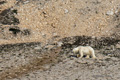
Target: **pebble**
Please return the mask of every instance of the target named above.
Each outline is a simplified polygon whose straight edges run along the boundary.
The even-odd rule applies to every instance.
[[[58,46],[58,47],[62,46],[63,43],[61,42],[57,42]]]
[[[118,61],[118,58],[112,57],[110,58],[114,61]]]
[[[68,13],[69,12],[68,9],[65,9],[65,13]]]
[[[45,68],[43,69],[49,69],[50,67],[50,65],[49,64],[45,64],[43,67]]]
[[[42,48],[39,46],[33,48],[36,50],[40,50]]]
[[[116,48],[120,48],[120,44],[116,44]]]
[[[30,3],[29,2],[29,1],[25,1],[24,4]]]
[[[114,13],[112,10],[111,11],[107,11],[107,13],[105,14],[109,15],[113,15]]]
[[[0,59],[0,64],[3,60],[4,59]]]
[[[2,70],[4,69],[0,68],[0,72],[4,71]]]

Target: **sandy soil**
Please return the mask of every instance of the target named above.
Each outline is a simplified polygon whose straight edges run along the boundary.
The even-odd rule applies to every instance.
[[[61,38],[73,36],[81,36],[79,35],[94,36],[98,37],[105,36],[110,36],[113,34],[119,36],[118,30],[119,28],[119,17],[120,19],[119,12],[119,7],[120,3],[119,0],[104,0],[106,1],[98,0],[90,0],[92,1],[86,0],[45,0],[47,1],[41,0],[5,0],[7,2],[5,3],[0,5],[1,11],[1,12],[5,10],[6,9],[10,8],[13,12],[12,14],[14,14],[15,18],[19,19],[19,23],[16,23],[13,18],[9,18],[13,20],[12,22],[5,20],[3,21],[6,22],[6,21],[8,22],[4,25],[13,26],[15,25],[13,24],[17,24],[17,26],[23,29],[27,29],[26,28],[31,30],[31,35],[28,37],[18,37],[20,36],[10,39],[8,35],[8,39],[4,39],[4,38],[2,35],[0,41],[1,44],[10,43],[30,42],[38,41],[43,42],[47,42],[47,39],[49,39],[54,36],[58,36]],[[116,32],[117,29],[117,33]]]
[[[0,0],[0,80],[120,80],[120,31],[119,33],[120,27],[120,0]],[[73,54],[72,49],[80,45],[84,45],[82,46],[88,45],[92,46],[95,50],[96,54],[98,58],[96,59],[89,59],[83,58],[81,59],[76,57],[76,54]],[[60,46],[61,42],[63,44]]]

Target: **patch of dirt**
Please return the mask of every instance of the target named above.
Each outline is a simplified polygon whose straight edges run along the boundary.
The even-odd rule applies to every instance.
[[[21,38],[26,36],[26,37],[30,35],[31,33],[29,29],[21,29],[20,27],[16,26],[11,26],[7,25],[5,26],[1,25],[0,28],[0,35],[1,33],[0,38],[3,39],[8,40],[12,39]]]
[[[100,77],[100,78],[104,79],[108,76],[110,80],[111,79],[117,79],[119,75],[116,75],[116,77],[113,73],[109,73],[109,75],[107,75],[105,74],[109,72],[110,68],[111,69],[116,72],[116,70],[119,74],[118,68],[119,70],[119,56],[120,58],[118,46],[116,47],[117,43],[118,45],[119,40],[107,37],[108,38],[92,38],[85,36],[77,36],[73,37],[70,37],[61,39],[57,42],[53,43],[50,43],[45,45],[41,43],[37,42],[38,43],[29,43],[11,44],[1,45],[0,48],[1,52],[0,57],[1,57],[0,62],[1,66],[0,67],[0,75],[2,80],[6,79],[8,80],[17,79],[21,79],[21,80],[26,78],[31,80],[38,79],[36,78],[40,79],[44,78],[43,80],[45,79],[45,75],[47,79],[48,80],[50,77],[50,80],[54,79],[58,80],[63,79],[61,80],[71,79],[69,80],[77,79],[81,79],[80,75],[83,75],[80,73],[84,73],[87,76],[89,72],[93,71],[92,75],[88,75],[91,80],[93,80],[93,78],[99,78],[99,77],[100,74],[103,77]],[[76,55],[77,54],[73,54],[72,49],[77,46],[80,45],[91,45],[86,42],[92,41],[90,42],[94,42],[94,40],[96,40],[96,44],[93,44],[93,48],[94,47],[97,58],[97,60],[91,59],[84,59],[86,58],[81,59],[77,58]],[[31,76],[31,74],[35,76],[37,76],[32,79]],[[60,42],[61,43],[62,43],[61,47],[58,47]],[[114,43],[109,44],[108,45],[109,41],[111,41]],[[81,44],[81,43],[80,40],[83,40],[83,43],[85,44]],[[99,47],[98,43],[100,44],[104,44]],[[102,69],[103,67],[106,69],[105,71]],[[42,75],[38,78],[38,74]],[[112,51],[113,53],[110,54],[108,53]],[[109,67],[112,63],[112,67],[111,68]],[[97,71],[101,73],[99,74],[97,73]],[[89,77],[83,77],[86,79]],[[77,71],[79,73],[76,73],[76,69]],[[69,76],[73,74],[75,75],[71,76]],[[64,74],[67,73],[68,75]],[[103,40],[102,41],[102,42],[99,41]],[[106,52],[106,53],[104,52],[105,50]],[[10,64],[5,64],[8,63]],[[114,45],[114,49],[113,47]],[[117,57],[116,55],[117,53]],[[54,74],[54,78],[53,76]]]
[[[19,24],[19,19],[18,19],[13,15],[16,14],[17,14],[17,10],[13,9],[15,10],[11,10],[11,8],[3,10],[0,14],[0,24],[7,25],[11,25],[11,24],[15,25]]]
[[[6,18],[2,18],[5,16],[1,16],[3,21],[2,20],[2,24],[7,24],[12,25],[10,24],[17,25],[21,28],[26,28],[30,30],[31,30],[31,35],[28,39],[28,37],[24,37],[17,39],[5,40],[7,39],[1,39],[0,45],[1,44],[27,42],[42,42],[46,43],[48,39],[52,38],[54,36],[60,36],[60,38],[68,37],[73,36],[80,36],[84,35],[86,36],[105,37],[110,37],[111,35],[115,37],[119,38],[119,34],[118,28],[115,27],[119,25],[119,7],[120,3],[119,0],[104,1],[94,0],[89,1],[87,0],[82,1],[78,0],[72,1],[74,0],[66,1],[68,0],[61,1],[63,0],[34,0],[36,1],[30,0],[3,0],[3,1],[7,2],[1,5],[0,4],[1,10],[1,14],[5,13]]]
[[[60,48],[55,48],[57,49],[53,49],[50,51],[44,52],[43,54],[43,51],[41,55],[40,53],[36,58],[35,56],[29,57],[30,59],[28,63],[23,65],[22,63],[22,65],[14,66],[1,72],[0,73],[0,77],[1,75],[0,79],[3,80],[5,80],[11,78],[9,79],[14,78],[24,75],[23,74],[29,73],[27,72],[35,71],[40,69],[45,70],[46,70],[48,69],[43,66],[45,65],[49,65],[50,66],[52,64],[56,64],[54,63],[58,62],[58,57],[57,59],[58,55],[59,51],[60,53]],[[14,61],[16,61],[15,59]]]

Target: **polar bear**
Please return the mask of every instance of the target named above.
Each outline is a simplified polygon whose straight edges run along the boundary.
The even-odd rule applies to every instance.
[[[73,49],[73,53],[78,53],[79,51],[80,57],[81,59],[85,54],[86,56],[86,58],[90,58],[90,56],[95,59],[96,59],[95,53],[93,48],[89,46],[79,46]],[[77,56],[78,58],[78,55]]]

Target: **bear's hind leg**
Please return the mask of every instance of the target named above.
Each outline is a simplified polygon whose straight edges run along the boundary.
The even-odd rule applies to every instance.
[[[92,53],[92,58],[95,59],[97,58],[94,53],[93,55]]]

